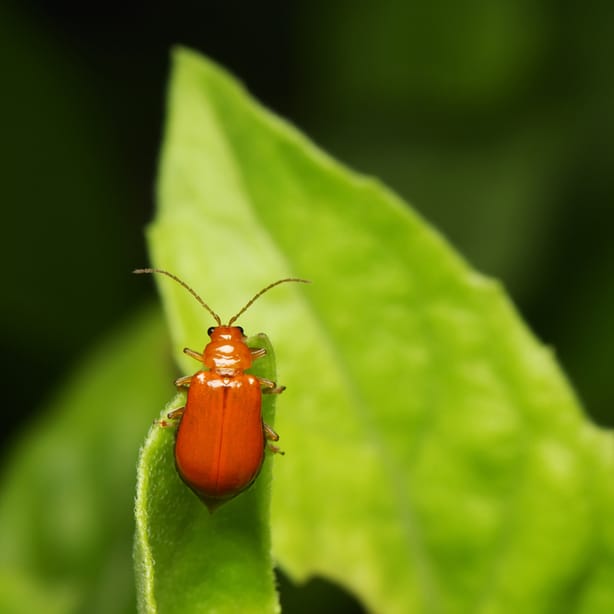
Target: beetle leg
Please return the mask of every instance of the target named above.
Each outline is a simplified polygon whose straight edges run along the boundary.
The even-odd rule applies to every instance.
[[[286,386],[277,386],[275,382],[271,380],[265,378],[257,377],[258,380],[263,387],[264,387],[262,391],[265,394],[279,394],[285,390]]]
[[[253,348],[249,350],[253,359],[261,358],[267,354],[267,352],[266,348]]]
[[[203,354],[187,347],[183,349],[183,352],[187,355],[201,362],[203,362]]]
[[[263,427],[265,436],[266,439],[270,441],[275,441],[275,442],[279,440],[279,435],[274,431],[272,427],[265,423],[263,423]]]
[[[263,422],[263,428],[265,439],[269,441],[273,441],[277,442],[279,439],[279,435],[267,424]],[[267,447],[272,453],[286,454],[280,448],[270,443],[267,443]]]
[[[185,410],[185,406],[174,409],[167,414],[168,418],[173,420],[176,419],[180,419],[183,415]]]
[[[186,407],[180,407],[170,411],[167,415],[168,420],[177,420],[182,417]],[[170,426],[170,425],[166,420],[162,419],[163,420],[158,420],[153,423],[157,424],[162,428],[166,428]]]
[[[179,387],[184,386],[188,387],[193,376],[183,376],[174,381],[175,385],[175,386]]]

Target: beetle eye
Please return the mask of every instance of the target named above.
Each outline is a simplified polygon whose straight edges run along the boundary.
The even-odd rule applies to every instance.
[[[243,337],[244,335],[245,337],[244,330],[241,326],[237,327]]]
[[[216,327],[212,326],[208,328],[207,333],[208,336],[211,336]]]

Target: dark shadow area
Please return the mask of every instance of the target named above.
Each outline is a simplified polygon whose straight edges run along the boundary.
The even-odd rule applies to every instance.
[[[312,579],[302,585],[295,585],[282,571],[276,568],[276,575],[280,597],[281,611],[287,614],[366,614],[366,611],[356,599],[337,585],[319,578]]]

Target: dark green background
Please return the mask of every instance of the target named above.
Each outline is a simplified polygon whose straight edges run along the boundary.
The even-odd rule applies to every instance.
[[[3,442],[21,429],[85,352],[151,292],[151,285],[130,275],[131,268],[147,264],[142,229],[152,215],[154,181],[171,44],[180,43],[202,51],[235,73],[262,102],[293,122],[334,155],[359,170],[379,176],[440,229],[477,269],[501,279],[536,334],[554,348],[590,413],[602,424],[614,424],[611,365],[614,354],[614,227],[613,116],[614,4],[604,0],[580,2],[529,0],[407,2],[244,2],[106,3],[95,4],[30,1],[0,5],[0,73],[2,77],[2,274],[6,289],[0,302],[4,383]]]

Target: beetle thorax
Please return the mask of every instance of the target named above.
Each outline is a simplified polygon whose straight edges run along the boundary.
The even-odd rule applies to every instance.
[[[252,363],[252,358],[250,350],[245,343],[246,339],[241,328],[232,326],[217,326],[210,332],[211,340],[204,350],[204,364],[210,369],[226,375],[231,375],[249,368]]]

